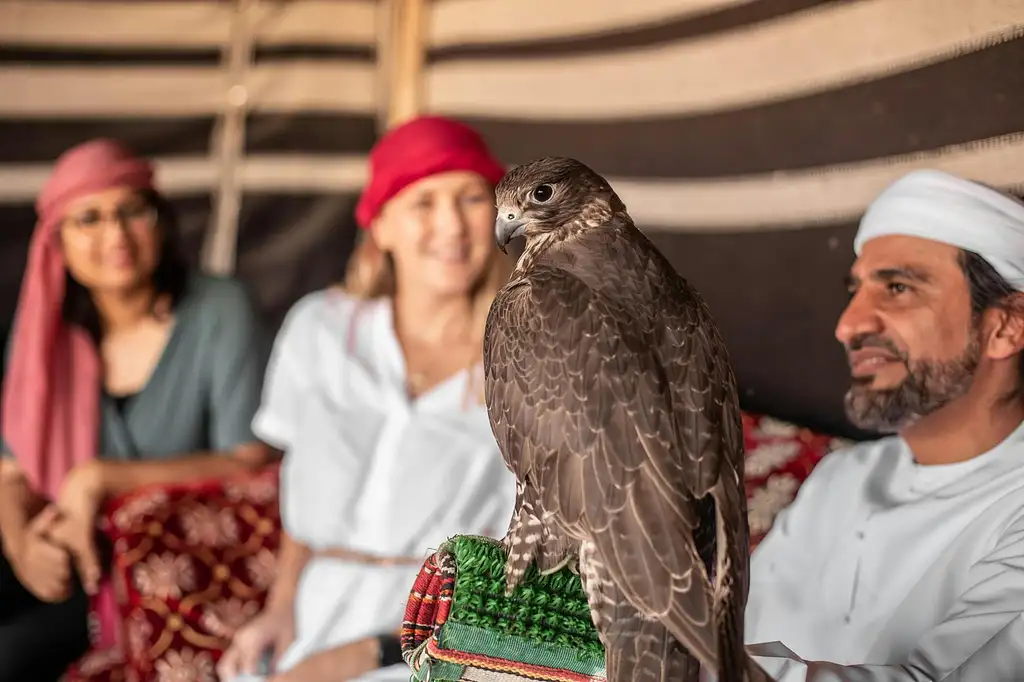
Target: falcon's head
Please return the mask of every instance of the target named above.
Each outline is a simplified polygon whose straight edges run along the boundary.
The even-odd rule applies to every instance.
[[[531,237],[570,227],[585,229],[605,224],[612,214],[624,211],[625,207],[604,178],[584,164],[574,159],[562,157],[546,157],[516,167],[506,174],[495,189],[497,208],[495,235],[498,247],[505,253],[508,242],[519,236]]]

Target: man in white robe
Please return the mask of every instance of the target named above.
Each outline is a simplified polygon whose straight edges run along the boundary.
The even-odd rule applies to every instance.
[[[752,655],[777,680],[785,682],[1006,682],[1024,680],[1024,370],[1024,204],[997,191],[938,171],[916,171],[889,186],[868,208],[855,240],[856,261],[849,274],[850,300],[837,325],[836,336],[848,352],[853,381],[845,402],[850,419],[860,427],[895,435],[829,454],[804,483],[794,503],[780,514],[752,559],[745,637]]]

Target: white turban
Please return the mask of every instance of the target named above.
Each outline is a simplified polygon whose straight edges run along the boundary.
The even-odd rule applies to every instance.
[[[1015,290],[1024,291],[1024,203],[991,188],[937,170],[918,170],[904,176],[889,186],[871,203],[861,221],[854,243],[854,250],[858,256],[864,244],[873,238],[889,235],[907,235],[944,243],[975,252],[989,263]]]

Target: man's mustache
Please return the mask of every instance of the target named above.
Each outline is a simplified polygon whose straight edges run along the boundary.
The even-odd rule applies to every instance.
[[[888,354],[906,364],[908,360],[906,354],[899,349],[891,340],[883,336],[876,334],[863,334],[853,338],[846,346],[847,353],[868,348],[877,348],[883,350]]]

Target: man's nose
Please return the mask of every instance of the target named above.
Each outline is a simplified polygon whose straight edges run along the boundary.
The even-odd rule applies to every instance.
[[[835,332],[836,339],[841,343],[848,346],[854,338],[868,334],[876,334],[881,332],[881,322],[870,296],[862,290],[854,294],[838,320]]]

